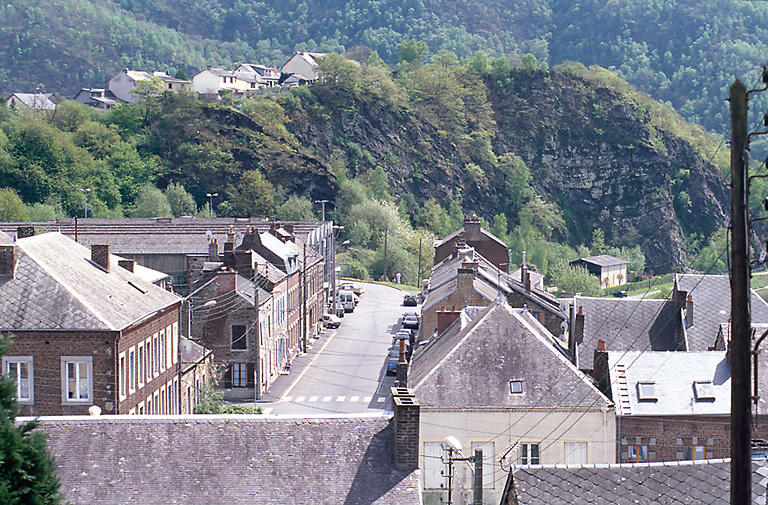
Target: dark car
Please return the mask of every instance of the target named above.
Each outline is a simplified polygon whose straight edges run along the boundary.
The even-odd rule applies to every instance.
[[[416,295],[406,294],[403,299],[403,305],[406,306],[416,306],[418,305],[418,301]]]
[[[395,375],[397,372],[398,358],[396,357],[388,357],[386,365],[386,374],[389,375]]]

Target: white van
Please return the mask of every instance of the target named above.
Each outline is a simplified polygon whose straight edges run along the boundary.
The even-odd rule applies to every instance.
[[[338,294],[338,300],[343,307],[345,312],[352,312],[355,307],[355,299],[356,297],[353,292],[349,291],[340,291]]]

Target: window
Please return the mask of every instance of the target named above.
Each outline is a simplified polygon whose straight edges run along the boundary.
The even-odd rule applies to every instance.
[[[75,403],[86,404],[91,402],[93,398],[92,369],[92,357],[61,357],[62,369],[62,399],[64,403]]]
[[[525,444],[520,444],[519,451],[519,456],[518,460],[520,465],[536,465],[540,464],[540,451],[539,444],[523,443]]]
[[[159,344],[159,368],[160,372],[164,371],[166,367],[166,359],[167,355],[166,346],[166,334],[165,330],[160,331]]]
[[[144,408],[144,402],[140,402],[138,405],[138,413],[139,415],[143,415],[145,413]]]
[[[134,393],[136,389],[136,366],[135,362],[136,356],[135,349],[131,348],[128,355],[128,385],[129,393]]]
[[[145,347],[144,345],[145,353],[145,371],[146,383],[149,384],[152,378],[152,354],[153,356],[152,347],[152,339],[150,336],[145,342]],[[149,410],[149,405],[147,405],[147,410]]]
[[[159,374],[159,355],[160,357],[159,339],[157,333],[153,337],[153,366],[152,370],[155,377]]]
[[[127,385],[126,374],[126,365],[125,352],[119,354],[119,369],[118,373],[119,389],[119,394],[121,399],[126,397],[126,389]]]
[[[706,459],[706,447],[703,445],[690,444],[692,445],[685,445],[684,460],[699,460]]]
[[[697,401],[714,401],[715,397],[712,382],[710,381],[696,381],[693,383],[695,395]]]
[[[232,387],[246,387],[247,381],[247,367],[246,363],[233,363],[232,368]]]
[[[475,450],[479,449],[483,451],[483,488],[492,489],[495,487],[495,471],[496,465],[494,447],[494,442],[474,442],[471,444],[472,448],[472,454],[467,456],[475,457]],[[470,461],[470,464],[474,466],[474,462]]]
[[[29,404],[33,403],[33,358],[29,356],[20,357],[18,356],[3,357],[3,373],[8,377],[14,380],[16,384],[16,398],[19,403],[25,404]]]
[[[162,385],[160,392],[160,413],[162,414],[166,414],[167,412],[167,405],[166,400],[167,402],[166,393],[166,387]]]
[[[231,349],[236,350],[247,350],[246,329],[245,325],[233,325],[231,328]]]
[[[637,387],[638,401],[657,401],[657,397],[656,393],[655,382],[638,382]]]
[[[144,347],[141,343],[138,347],[137,356],[138,386],[139,388],[143,387],[145,381],[145,377],[146,373],[145,374],[144,355]]]
[[[445,487],[445,479],[442,472],[446,469],[442,459],[443,453],[442,444],[439,442],[424,442],[424,462],[423,466],[424,472],[424,485],[425,489],[439,489]]]
[[[587,443],[583,442],[566,442],[564,447],[565,451],[565,464],[587,464]]]
[[[510,381],[510,393],[513,394],[522,394],[523,392],[523,381],[521,380],[514,380]]]
[[[627,460],[630,462],[648,462],[648,445],[642,445],[630,444],[627,449]]]
[[[171,328],[172,340],[172,346],[171,350],[172,358],[172,363],[175,364],[178,362],[178,323],[173,323]]]

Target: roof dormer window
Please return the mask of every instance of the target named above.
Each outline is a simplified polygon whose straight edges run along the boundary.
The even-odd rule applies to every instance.
[[[637,387],[638,401],[657,401],[658,399],[656,391],[656,387],[655,382],[647,381],[643,382],[638,382]]]
[[[519,395],[523,394],[523,381],[521,380],[511,380],[510,383],[510,394]]]
[[[697,401],[714,401],[715,398],[712,381],[694,381],[693,385],[694,389],[695,396]]]

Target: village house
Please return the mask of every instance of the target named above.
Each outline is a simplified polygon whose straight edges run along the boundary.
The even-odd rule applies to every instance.
[[[180,368],[180,376],[181,414],[193,414],[202,397],[205,387],[212,384],[215,379],[215,368],[213,360],[213,351],[194,342],[185,337],[181,336],[179,340],[181,361]]]
[[[288,76],[295,75],[300,79],[308,83],[316,82],[318,78],[317,68],[320,59],[327,53],[299,51],[293,54],[280,68],[281,74]]]
[[[481,227],[480,218],[472,217],[465,217],[464,225],[444,239],[434,241],[434,264],[436,265],[453,254],[455,245],[459,242],[471,247],[481,256],[489,261],[498,269],[502,271],[509,271],[508,253],[506,244],[490,232]]]
[[[72,99],[73,101],[94,107],[101,110],[111,110],[115,104],[120,103],[120,101],[110,90],[103,88],[82,88]]]
[[[414,353],[405,377],[400,377],[413,391],[421,407],[421,461],[425,504],[439,504],[446,485],[443,441],[449,436],[455,437],[466,450],[465,456],[471,455],[480,448],[487,463],[483,467],[484,503],[499,503],[505,477],[497,464],[501,459],[506,464],[576,464],[611,463],[615,461],[615,415],[612,403],[565,357],[561,343],[527,310],[512,308],[503,301],[486,307],[468,307],[458,312],[440,314],[447,329],[438,336],[420,345]],[[454,487],[457,496],[471,492],[471,480],[466,466],[455,466]]]
[[[236,93],[242,93],[249,89],[253,89],[251,85],[254,81],[249,82],[248,75],[226,69],[209,67],[195,74],[192,79],[192,84],[195,91],[201,94],[217,94],[222,91],[228,91]]]
[[[133,272],[134,262],[110,254],[109,245],[93,244],[89,250],[55,231],[35,236],[26,236],[0,248],[0,333],[13,335],[10,350],[2,359],[3,373],[15,379],[23,415],[63,415],[86,414],[92,405],[108,414],[179,413],[179,297],[155,285]]]
[[[214,503],[234,505],[271,504],[322,504],[413,505],[421,504],[418,463],[419,405],[409,396],[396,394],[393,403],[394,416],[377,414],[313,416],[275,416],[252,415],[138,416],[44,417],[39,420],[39,429],[48,433],[47,445],[54,459],[64,501],[73,505],[176,504],[200,505]]]
[[[597,256],[586,257],[570,262],[570,266],[576,266],[586,268],[589,273],[597,277],[600,281],[600,287],[604,289],[623,285],[628,282],[627,273],[627,262],[619,258],[605,254]]]
[[[12,109],[23,110],[54,110],[57,104],[54,93],[13,93],[5,100],[6,106]]]
[[[107,84],[108,90],[120,101],[133,104],[138,102],[141,98],[135,94],[135,88],[143,81],[151,81],[155,79],[161,83],[163,89],[176,93],[190,88],[190,81],[173,77],[166,72],[157,72],[150,73],[143,71],[130,70],[126,68],[109,80]]]
[[[235,72],[242,75],[247,75],[252,77],[258,85],[257,87],[273,88],[277,86],[280,78],[280,72],[274,67],[267,67],[263,65],[248,63],[240,64],[235,67]]]

